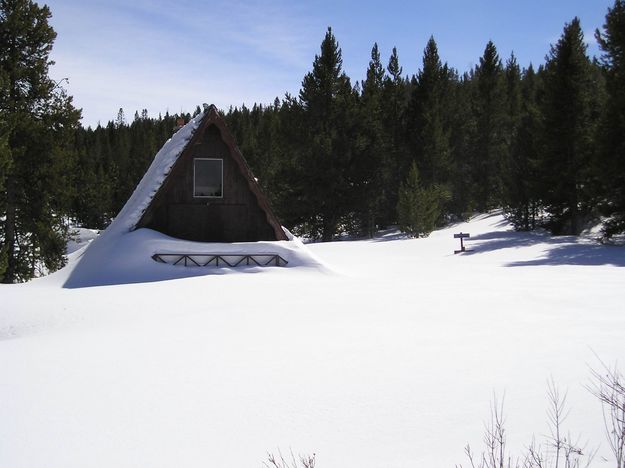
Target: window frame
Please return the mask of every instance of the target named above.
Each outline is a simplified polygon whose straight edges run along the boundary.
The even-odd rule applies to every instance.
[[[223,176],[224,166],[224,158],[205,158],[197,157],[199,158],[193,157],[193,198],[223,199],[224,195],[224,180]],[[201,195],[196,195],[196,161],[205,161],[204,160],[221,161],[221,196]]]

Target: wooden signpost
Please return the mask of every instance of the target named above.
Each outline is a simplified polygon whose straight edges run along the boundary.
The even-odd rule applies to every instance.
[[[454,254],[456,254],[464,252],[471,251],[471,250],[466,249],[462,240],[470,238],[470,234],[468,233],[463,233],[461,232],[457,234],[454,234],[454,238],[456,238],[460,239],[460,250],[456,250],[455,249]]]

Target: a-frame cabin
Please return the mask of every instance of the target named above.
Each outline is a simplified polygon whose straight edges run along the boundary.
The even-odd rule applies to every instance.
[[[242,242],[288,240],[270,206],[215,106],[211,105],[206,108],[199,124],[173,164],[134,228],[150,228],[175,238],[204,242]]]

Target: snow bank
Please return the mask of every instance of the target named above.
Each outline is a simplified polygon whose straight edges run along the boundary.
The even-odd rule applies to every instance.
[[[105,233],[87,248],[76,265],[69,265],[71,272],[64,286],[68,288],[160,281],[187,277],[263,271],[267,269],[303,267],[314,268],[320,271],[331,271],[321,261],[313,256],[302,243],[296,240],[290,241],[226,243],[207,243],[186,241],[170,237],[156,231],[144,228],[133,231],[110,234]],[[188,267],[158,263],[151,258],[155,253],[216,254],[277,254],[289,262],[286,267],[239,266],[235,268],[215,267]]]

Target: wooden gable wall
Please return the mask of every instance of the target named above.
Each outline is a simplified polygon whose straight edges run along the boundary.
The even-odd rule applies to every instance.
[[[286,240],[285,236],[267,204],[267,202],[234,144],[222,121],[211,123],[210,115],[208,119],[198,130],[178,159],[137,226],[153,229],[176,238],[204,242],[229,242]],[[194,198],[194,158],[223,158],[223,198]]]

